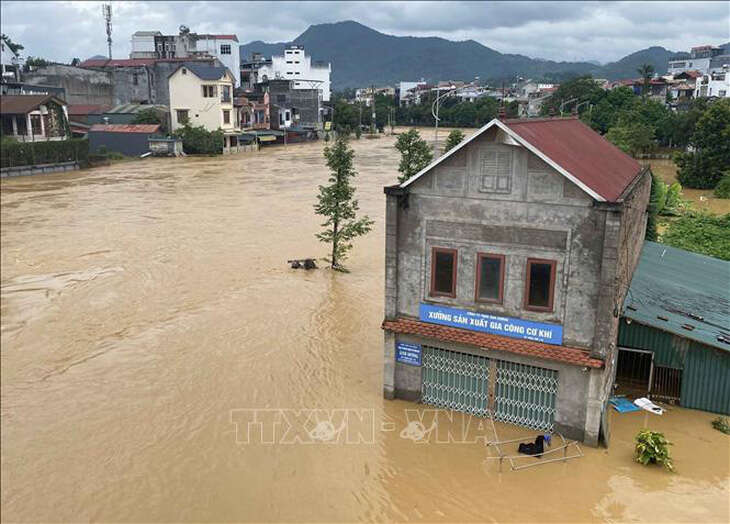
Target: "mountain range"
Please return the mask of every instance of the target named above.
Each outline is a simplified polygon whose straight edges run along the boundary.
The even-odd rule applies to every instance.
[[[240,46],[241,57],[250,57],[252,52],[259,52],[268,58],[273,54],[283,54],[284,47],[289,44],[302,45],[313,59],[332,63],[332,90],[371,85],[393,85],[401,81],[433,80],[459,80],[470,81],[477,76],[486,81],[513,80],[517,76],[558,80],[581,74],[590,74],[595,77],[613,79],[638,77],[637,68],[646,63],[653,65],[656,72],[662,74],[666,72],[668,58],[678,53],[657,46],[649,47],[626,56],[617,61],[601,65],[594,62],[561,62],[527,57],[523,55],[500,53],[473,40],[453,41],[436,37],[416,37],[387,35],[354,21],[312,25],[291,42],[266,43],[261,41],[254,41]]]

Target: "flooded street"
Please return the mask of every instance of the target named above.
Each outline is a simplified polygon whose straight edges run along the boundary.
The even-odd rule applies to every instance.
[[[148,159],[71,173],[1,180],[1,315],[2,513],[4,521],[473,521],[633,521],[729,522],[730,452],[728,437],[709,426],[715,415],[675,407],[661,417],[646,413],[612,414],[611,449],[584,449],[585,458],[499,474],[496,461],[487,461],[483,437],[493,438],[491,423],[481,425],[458,413],[438,426],[468,442],[442,443],[432,434],[417,443],[406,430],[419,415],[434,417],[423,405],[382,399],[384,210],[383,186],[396,182],[398,160],[393,137],[354,141],[360,211],[376,221],[372,233],[356,242],[347,265],[351,273],[291,270],[286,259],[324,256],[328,249],[314,238],[322,218],[312,213],[318,186],[328,180],[320,143],[267,148],[258,153],[212,158]],[[674,474],[632,463],[632,436],[643,426],[667,432],[678,472]],[[310,439],[313,421],[304,410],[317,410],[345,432],[334,443]],[[528,431],[498,423],[499,438],[514,438]],[[251,432],[251,410],[260,410]]]

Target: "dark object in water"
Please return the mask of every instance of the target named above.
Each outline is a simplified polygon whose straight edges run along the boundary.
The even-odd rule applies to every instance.
[[[528,455],[533,455],[539,458],[544,451],[544,436],[539,434],[536,438],[534,443],[520,443],[519,445],[518,452]]]
[[[316,269],[317,267],[314,259],[310,258],[304,259],[296,259],[287,261],[290,265],[291,268],[296,269],[303,268],[307,270]]]

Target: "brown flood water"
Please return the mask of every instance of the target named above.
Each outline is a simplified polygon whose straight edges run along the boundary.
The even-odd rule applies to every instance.
[[[287,258],[325,255],[326,249],[313,238],[321,220],[312,213],[317,185],[326,181],[321,144],[296,145],[229,157],[144,160],[68,174],[1,181],[2,444],[2,514],[4,521],[493,521],[642,521],[725,522],[729,521],[730,451],[728,437],[710,428],[711,414],[674,408],[661,418],[647,413],[613,414],[611,449],[585,449],[585,458],[500,474],[479,437],[494,437],[474,419],[465,437],[472,443],[440,443],[441,437],[419,442],[403,437],[414,416],[433,417],[425,406],[382,399],[383,186],[395,182],[397,159],[392,137],[355,142],[361,210],[377,221],[373,233],[357,242],[349,262],[350,274],[288,269]],[[665,431],[672,442],[678,474],[632,463],[632,436],[643,426]],[[349,435],[329,443],[307,438],[314,419],[302,419],[302,409],[319,409]],[[262,421],[280,409],[290,425],[278,425],[274,444],[269,443],[267,425],[255,426],[247,444],[244,420],[257,407]],[[457,439],[468,417],[455,413],[452,424],[439,418],[438,435],[450,429]],[[497,423],[501,439],[529,434],[524,430]],[[358,413],[344,424],[340,410]]]

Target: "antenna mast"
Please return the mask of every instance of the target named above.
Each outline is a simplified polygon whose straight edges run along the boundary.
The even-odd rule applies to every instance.
[[[102,4],[102,11],[106,26],[107,41],[108,47],[108,56],[110,60],[112,57],[112,37],[111,39],[112,31],[112,11],[111,2]]]

